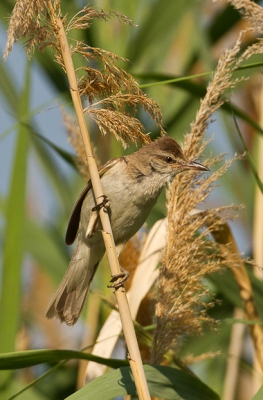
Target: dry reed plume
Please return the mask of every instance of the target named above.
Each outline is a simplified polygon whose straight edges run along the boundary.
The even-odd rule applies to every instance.
[[[148,113],[160,128],[161,133],[165,133],[162,126],[162,116],[158,104],[144,94],[133,77],[118,65],[128,60],[102,49],[91,47],[78,40],[69,39],[71,55],[81,56],[83,66],[77,69],[79,90],[83,99],[87,98],[89,105],[84,109],[84,113],[94,120],[98,125],[102,134],[113,133],[125,148],[128,142],[141,142],[146,143],[151,140],[146,134],[144,127],[136,117],[139,106]],[[28,56],[32,54],[36,48],[42,51],[49,46],[53,49],[56,61],[65,69],[57,34],[58,28],[56,22],[56,16],[61,15],[60,4],[59,0],[39,1],[32,1],[18,0],[11,15],[8,31],[8,37],[4,55],[4,59],[8,56],[15,42],[26,37],[25,45]],[[62,19],[63,24],[67,37],[73,29],[88,29],[93,19],[107,21],[114,16],[126,23],[132,24],[127,17],[117,12],[106,13],[102,10],[98,11],[93,8],[86,6],[67,23],[66,18]]]
[[[249,23],[252,27],[253,32],[263,33],[263,16],[262,7],[259,5],[251,1],[247,0],[228,0],[230,4],[240,12]]]
[[[164,251],[157,290],[158,298],[156,309],[156,318],[157,326],[155,331],[152,355],[152,362],[157,363],[162,362],[164,356],[171,350],[178,349],[183,340],[190,335],[197,335],[202,333],[204,324],[210,324],[214,322],[206,313],[207,309],[212,305],[211,296],[204,282],[204,277],[208,274],[229,266],[233,270],[241,270],[243,274],[242,279],[247,290],[241,290],[240,295],[245,295],[244,299],[245,309],[248,293],[248,289],[253,303],[252,311],[247,317],[253,320],[257,315],[251,289],[246,283],[246,272],[243,266],[243,261],[234,248],[224,247],[211,238],[211,232],[216,233],[220,238],[224,233],[227,219],[232,211],[238,208],[232,205],[199,212],[195,211],[197,205],[205,200],[214,187],[216,182],[228,169],[232,162],[240,157],[236,156],[232,160],[228,160],[218,169],[210,174],[198,176],[194,171],[178,175],[174,180],[167,193],[168,224],[167,239],[167,245]],[[260,39],[241,53],[242,38],[245,32],[241,32],[234,47],[225,51],[220,58],[213,78],[208,86],[206,95],[202,101],[194,122],[191,125],[191,132],[186,135],[183,148],[187,158],[194,159],[199,157],[209,141],[203,138],[207,127],[212,115],[227,99],[226,95],[244,78],[234,78],[233,73],[244,61],[254,54],[259,54],[263,52],[263,43]],[[249,1],[230,1],[235,7],[244,9],[246,17],[253,21],[251,29],[262,31],[263,27],[261,23],[263,14],[262,8]],[[210,168],[216,165],[218,161],[223,160],[223,154],[206,160],[204,164]],[[261,330],[256,332],[257,337],[252,338],[256,347],[262,348]],[[241,286],[239,272],[239,285]]]
[[[216,182],[227,170],[233,161],[240,157],[236,156],[209,175],[198,175],[194,172],[188,172],[177,176],[169,188],[167,195],[168,220],[167,243],[163,256],[157,288],[158,298],[156,309],[157,326],[155,331],[152,354],[152,362],[159,363],[170,350],[178,347],[185,337],[192,334],[201,334],[204,323],[214,323],[205,312],[213,303],[203,279],[208,273],[220,270],[229,265],[233,268],[241,267],[242,261],[238,255],[233,252],[231,262],[227,246],[222,251],[222,246],[212,239],[211,232],[220,234],[230,213],[238,208],[232,205],[195,213],[196,206],[205,200],[214,187]],[[157,104],[143,93],[131,75],[118,66],[124,59],[104,50],[91,47],[79,41],[70,40],[71,53],[82,57],[85,65],[78,70],[79,76],[78,86],[81,94],[89,103],[84,112],[95,121],[103,134],[110,132],[125,145],[127,141],[135,142],[140,141],[145,142],[149,140],[141,123],[135,117],[139,106],[148,112],[163,133],[161,112]],[[226,92],[230,93],[243,78],[234,78],[233,73],[242,63],[254,54],[262,54],[263,42],[259,40],[248,48],[240,55],[243,33],[241,33],[234,47],[224,52],[218,62],[218,66],[194,121],[191,126],[191,132],[185,136],[184,151],[187,158],[194,159],[199,158],[208,143],[204,136],[209,121],[214,112],[227,100]],[[55,60],[65,69],[56,33],[57,27],[54,16],[61,14],[59,1],[32,1],[18,0],[11,17],[8,32],[8,39],[5,52],[6,58],[14,43],[22,38],[26,38],[26,49],[29,54],[33,52],[35,47],[42,51],[47,47],[52,47],[55,53]],[[106,13],[89,7],[85,8],[67,23],[65,19],[61,20],[67,35],[73,29],[85,29],[90,26],[92,19],[108,20],[113,15],[129,24],[128,18],[117,13]],[[231,4],[242,12],[251,23],[251,30],[263,32],[263,15],[261,7],[247,0],[228,0]],[[78,132],[71,134],[72,143],[80,160],[82,173],[86,173],[83,169],[85,154],[79,146]],[[208,167],[213,167],[223,160],[223,155],[207,158],[204,164]]]

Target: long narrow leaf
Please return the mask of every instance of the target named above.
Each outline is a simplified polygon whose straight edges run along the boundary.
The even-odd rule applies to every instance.
[[[180,370],[170,367],[145,365],[144,368],[149,389],[150,395],[170,400],[219,400],[219,396],[200,380]],[[89,399],[104,400],[108,400],[118,396],[128,395],[137,395],[131,372],[129,367],[123,367],[115,371],[105,374],[89,383],[88,385],[67,398],[67,400],[84,400]]]
[[[0,354],[0,370],[12,370],[17,369],[24,368],[45,363],[56,363],[65,360],[77,359],[81,359],[88,360],[104,364],[112,368],[118,368],[122,366],[127,366],[128,362],[124,360],[107,359],[83,352],[70,350],[30,350],[26,351]]]
[[[6,65],[1,62],[0,65],[0,92],[2,93],[3,97],[7,103],[12,109],[14,112],[17,111],[18,102],[17,100],[18,96],[17,89],[15,85],[11,75],[10,72],[6,66]]]
[[[62,361],[58,363],[53,367],[37,378],[33,381],[28,384],[21,389],[10,397],[9,400],[12,400],[16,398],[25,392],[29,389],[31,388],[39,382],[44,379],[52,373],[54,372],[67,362],[68,361]]]
[[[142,88],[163,84],[168,84],[182,89],[188,92],[194,96],[200,98],[204,97],[206,93],[206,89],[204,85],[188,81],[188,77],[179,78],[170,77],[166,75],[160,74],[137,74],[136,76],[141,79],[154,80],[158,82],[140,85],[141,89]],[[224,110],[230,113],[234,112],[235,115],[239,117],[245,121],[254,128],[261,134],[263,134],[263,130],[256,121],[255,121],[246,113],[238,107],[231,105],[227,102],[226,102],[220,107]],[[199,76],[203,76],[206,74],[200,74],[196,75],[191,75],[192,78]]]
[[[35,132],[33,132],[31,136],[31,140],[38,157],[41,163],[42,168],[48,177],[50,182],[53,186],[54,191],[58,196],[60,200],[62,205],[67,209],[72,207],[72,200],[69,195],[69,189],[67,181],[63,176],[59,169],[56,160],[53,156],[52,152],[48,150],[50,149],[43,143],[45,143],[61,157],[65,161],[76,169],[76,167],[72,155],[55,145]]]
[[[233,117],[236,128],[240,139],[244,148],[250,167],[255,179],[258,186],[261,192],[262,194],[263,192],[263,184],[259,176],[255,165],[247,147],[244,139],[240,130],[235,116],[233,112]]]
[[[2,139],[8,135],[14,128],[14,126],[21,126],[23,125],[26,130],[30,133],[31,133],[33,138],[36,137],[40,139],[46,144],[60,156],[64,159],[65,163],[66,162],[74,168],[77,169],[75,161],[73,155],[60,147],[54,144],[54,143],[37,132],[32,125],[32,124],[27,121],[25,121],[25,118],[28,119],[33,115],[37,114],[37,110],[36,110],[32,113],[25,114],[23,119],[18,116],[13,112],[9,110],[5,110],[7,114],[8,114],[14,118],[17,122],[6,131],[2,133],[1,137],[0,138]],[[1,87],[1,79],[0,81],[0,89]],[[1,68],[0,70],[0,75],[1,73]]]
[[[61,157],[66,162],[75,169],[77,169],[76,164],[74,158],[74,156],[70,153],[58,146],[53,143],[48,139],[44,137],[33,129],[34,128],[30,127],[30,131],[34,136],[38,138],[45,143]]]
[[[18,132],[15,154],[12,173],[10,189],[7,201],[5,220],[5,237],[3,253],[3,259],[2,282],[0,308],[0,353],[14,350],[16,334],[17,330],[20,312],[21,267],[23,262],[24,248],[23,242],[26,195],[27,165],[28,159],[29,139],[25,127],[21,125]],[[29,100],[29,86],[30,80],[29,67],[27,67],[24,90],[22,91],[19,102],[20,106],[19,113],[21,118],[27,113]],[[5,380],[7,376],[5,373],[0,379]]]
[[[170,78],[164,75],[160,74],[136,74],[137,77],[142,78],[145,76],[148,80],[151,76],[153,80],[155,79],[163,77],[164,78],[157,82],[148,83],[139,85],[142,88],[146,88],[148,87],[161,85],[180,82],[187,81],[199,78],[213,75],[216,71],[207,71],[209,72],[205,72],[196,74],[177,77],[170,77]],[[233,71],[249,70],[247,69],[249,69],[261,67],[263,66],[263,62],[254,62],[256,63],[247,64],[243,65]]]

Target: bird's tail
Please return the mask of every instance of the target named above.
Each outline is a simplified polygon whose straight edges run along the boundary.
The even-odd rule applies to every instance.
[[[79,243],[77,249],[61,282],[58,288],[50,302],[45,316],[49,319],[55,317],[59,318],[61,322],[65,322],[70,326],[76,323],[83,308],[86,297],[91,283],[98,266],[100,259],[93,262],[90,256],[91,254],[90,248],[85,245],[85,243]]]

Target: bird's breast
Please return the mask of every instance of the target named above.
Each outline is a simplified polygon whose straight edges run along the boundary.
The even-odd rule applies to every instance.
[[[146,220],[158,198],[160,191],[158,193],[147,190],[147,187],[141,183],[136,182],[125,179],[123,182],[116,181],[114,185],[114,191],[106,185],[104,187],[104,191],[110,202],[110,216],[113,233],[116,244],[127,241],[139,230]]]
[[[151,176],[146,176],[139,181],[134,179],[130,174],[125,173],[125,163],[119,163],[114,166],[104,175],[101,180],[103,191],[109,201],[109,215],[111,222],[112,229],[115,241],[117,245],[125,242],[131,238],[141,227],[145,222],[157,200],[163,186],[162,182],[157,181]],[[83,233],[86,232],[94,205],[94,201],[92,191],[90,190],[83,203],[81,214],[80,228]],[[94,237],[88,240],[93,243],[100,239],[100,234],[101,224],[99,219],[96,229]]]

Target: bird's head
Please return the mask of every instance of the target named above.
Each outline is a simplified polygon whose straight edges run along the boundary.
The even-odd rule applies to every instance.
[[[149,162],[152,169],[160,174],[166,175],[168,180],[172,179],[174,176],[183,171],[188,170],[209,171],[209,169],[203,165],[195,161],[190,160],[186,159],[180,146],[175,140],[170,137],[162,137],[147,145],[143,149],[147,150]]]

